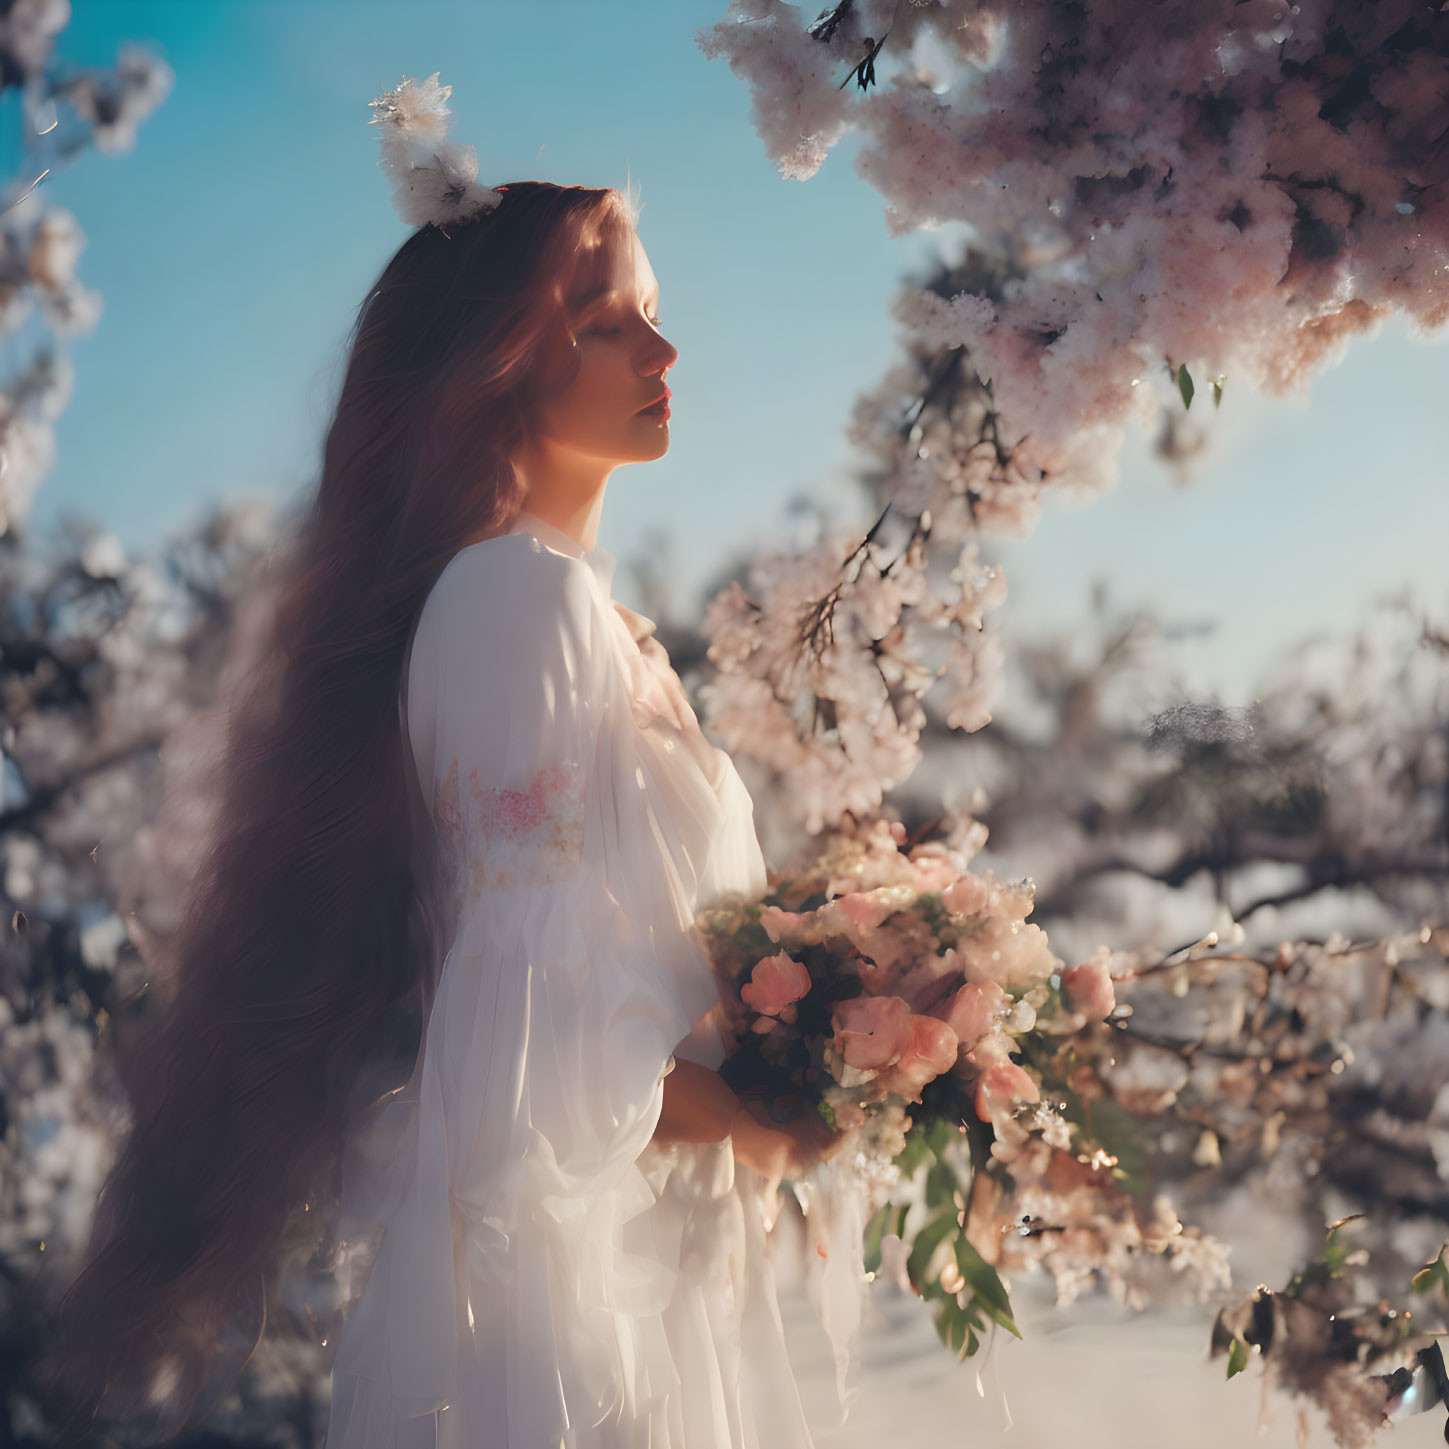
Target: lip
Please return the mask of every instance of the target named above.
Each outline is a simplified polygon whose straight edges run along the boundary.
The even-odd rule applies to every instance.
[[[669,412],[668,402],[672,395],[671,391],[666,387],[663,392],[650,403],[643,408],[639,409],[637,416],[658,407],[662,402],[663,406],[662,412],[664,416],[668,416]]]

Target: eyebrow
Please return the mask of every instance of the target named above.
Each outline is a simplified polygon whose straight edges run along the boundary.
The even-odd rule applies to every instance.
[[[573,304],[574,313],[581,313],[597,302],[622,293],[620,288],[603,287],[588,293]],[[650,293],[657,305],[660,293],[660,289],[657,283]]]

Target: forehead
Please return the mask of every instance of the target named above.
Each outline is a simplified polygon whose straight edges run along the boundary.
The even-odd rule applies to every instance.
[[[638,236],[631,236],[627,242],[604,241],[581,256],[568,294],[568,306],[575,312],[600,304],[616,296],[649,298],[658,294],[658,284]]]

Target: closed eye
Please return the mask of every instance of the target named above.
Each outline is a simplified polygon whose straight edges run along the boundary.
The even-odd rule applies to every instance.
[[[588,330],[597,335],[606,336],[615,335],[622,329],[618,327],[603,327],[597,326]],[[658,328],[661,324],[661,318],[657,317],[645,317],[652,327]]]

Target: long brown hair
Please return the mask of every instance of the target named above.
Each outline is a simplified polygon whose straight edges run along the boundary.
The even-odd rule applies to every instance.
[[[435,947],[416,865],[427,845],[411,821],[397,697],[407,642],[423,603],[446,563],[465,543],[502,531],[523,503],[523,485],[511,461],[541,400],[570,379],[569,302],[602,282],[615,247],[632,236],[636,212],[617,190],[511,182],[496,209],[463,226],[422,225],[401,245],[365,298],[348,339],[346,372],[324,446],[319,484],[289,535],[270,644],[233,711],[218,782],[219,822],[166,950],[168,1001],[120,1066],[131,1115],[130,1134],[102,1190],[83,1268],[56,1308],[56,1333],[38,1376],[86,1424],[146,1417],[177,1433],[209,1408],[228,1331],[254,1344],[277,1286],[279,1247],[302,1205],[335,1192],[343,1142],[396,1044],[398,1015],[416,994]]]

